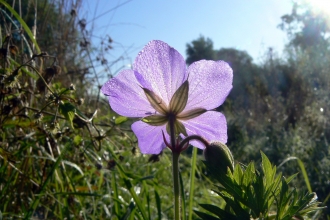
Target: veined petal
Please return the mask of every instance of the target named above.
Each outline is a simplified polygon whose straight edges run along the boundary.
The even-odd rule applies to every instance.
[[[188,135],[199,135],[205,138],[206,140],[211,141],[218,141],[225,144],[227,141],[227,124],[225,116],[222,113],[214,111],[208,111],[201,115],[192,119],[185,121],[181,121],[182,123],[185,127]],[[198,141],[192,141],[189,143],[198,148],[204,149],[204,145],[202,144]]]
[[[155,110],[150,104],[140,84],[136,79],[133,70],[123,70],[115,77],[111,79],[102,86],[101,91],[104,95],[108,96],[109,102],[112,109],[117,113],[123,116],[132,117],[144,117],[149,114],[154,114]]]
[[[156,40],[148,43],[138,55],[132,68],[137,71],[136,76],[137,80],[139,81],[143,88],[146,88],[154,92],[164,100],[167,105],[168,105],[173,95],[176,91],[183,83],[187,79],[187,75],[186,64],[184,59],[180,53],[171,47],[167,44],[161,41]]]
[[[142,154],[159,154],[166,146],[163,140],[162,131],[164,131],[165,138],[169,141],[169,136],[166,131],[165,125],[161,126],[152,126],[145,123],[141,121],[136,121],[138,122],[133,123],[131,127],[133,131],[137,137],[138,141],[138,145]]]
[[[196,108],[204,108],[208,110],[214,109],[222,104],[225,100],[229,93],[232,88],[233,72],[230,66],[226,62],[222,61],[212,61],[202,60],[193,63],[189,66],[188,71],[189,75],[188,79],[189,83],[189,88],[188,101],[185,110],[190,110]]]
[[[143,118],[142,121],[150,125],[154,126],[158,126],[165,125],[167,123],[168,119],[167,117],[163,115],[155,114],[156,115],[151,115]]]
[[[188,98],[189,86],[189,82],[186,80],[178,89],[174,94],[170,102],[169,107],[170,112],[176,115],[184,110],[185,106],[186,106]]]

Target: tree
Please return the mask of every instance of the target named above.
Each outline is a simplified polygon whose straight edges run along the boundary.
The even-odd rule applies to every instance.
[[[305,50],[311,47],[323,46],[329,45],[326,36],[330,32],[330,28],[327,16],[323,13],[318,12],[314,10],[311,4],[306,1],[304,1],[299,4],[294,2],[291,14],[286,14],[281,17],[282,22],[279,26],[282,30],[286,31],[290,39],[290,45],[301,48],[301,49]]]
[[[203,36],[200,36],[197,40],[193,40],[190,44],[186,44],[186,53],[188,58],[186,59],[186,63],[189,64],[202,59],[213,60],[215,59],[215,53],[213,48],[213,44],[212,40]]]

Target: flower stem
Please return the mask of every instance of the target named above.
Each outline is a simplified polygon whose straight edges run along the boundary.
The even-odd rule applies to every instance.
[[[173,180],[174,200],[174,219],[176,220],[180,220],[180,192],[179,173],[179,163],[180,149],[177,149],[176,143],[174,123],[175,121],[175,117],[171,116],[169,118],[169,123],[170,135],[172,151],[172,162]]]
[[[175,220],[180,220],[180,194],[179,175],[179,157],[180,153],[173,151],[172,163],[173,173],[173,180],[174,198],[174,210]]]

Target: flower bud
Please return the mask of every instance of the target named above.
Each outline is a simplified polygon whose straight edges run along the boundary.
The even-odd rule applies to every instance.
[[[222,172],[222,173],[227,174],[227,169],[229,168],[233,173],[234,167],[234,159],[229,149],[226,145],[219,142],[214,142],[209,144],[205,149],[203,153],[206,161],[212,170],[216,170]]]

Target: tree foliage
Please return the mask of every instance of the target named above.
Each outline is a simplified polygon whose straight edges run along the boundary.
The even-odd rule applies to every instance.
[[[212,40],[203,36],[201,36],[196,40],[192,41],[191,43],[186,45],[186,52],[188,56],[186,61],[188,65],[194,62],[202,59],[206,59],[213,60],[215,57]]]

